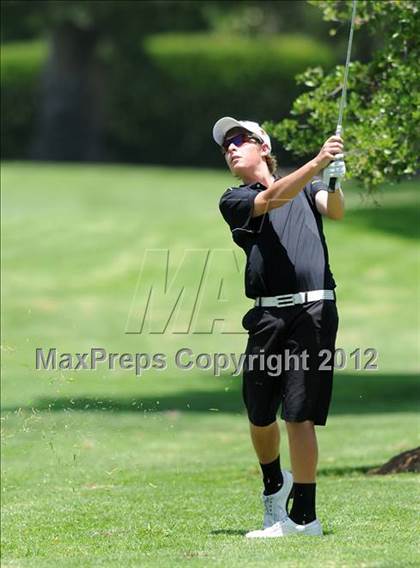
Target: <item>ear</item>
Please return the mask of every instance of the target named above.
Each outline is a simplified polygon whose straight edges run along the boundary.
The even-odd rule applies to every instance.
[[[269,146],[265,143],[264,142],[261,146],[261,156],[264,157],[268,156],[270,154],[270,150]]]

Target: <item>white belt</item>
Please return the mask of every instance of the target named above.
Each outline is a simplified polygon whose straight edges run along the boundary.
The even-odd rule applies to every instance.
[[[269,307],[285,307],[310,302],[314,302],[320,300],[335,300],[335,294],[333,290],[312,290],[314,291],[300,292],[293,294],[289,294],[270,297],[256,297],[254,306]]]

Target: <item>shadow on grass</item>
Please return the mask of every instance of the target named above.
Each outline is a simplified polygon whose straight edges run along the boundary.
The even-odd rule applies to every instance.
[[[368,466],[361,466],[355,467],[351,466],[343,467],[337,467],[319,468],[317,475],[320,477],[350,477],[355,476],[364,475],[370,470],[378,466],[378,464],[373,464]]]
[[[357,227],[365,227],[370,230],[377,230],[399,236],[412,239],[418,239],[420,235],[419,217],[420,213],[419,203],[414,202],[405,206],[380,206],[363,209],[350,210],[346,215],[346,222]]]
[[[245,535],[248,531],[253,529],[244,530],[238,529],[217,529],[215,530],[210,531],[210,535],[215,536],[245,536]],[[328,535],[333,534],[333,531],[329,529],[325,530],[324,528],[323,533],[324,536]]]
[[[104,397],[63,397],[38,399],[29,409],[57,411],[67,410],[129,412],[159,412],[163,411],[244,413],[239,379],[230,390],[185,390],[165,395],[161,393],[155,396],[124,397],[108,399]],[[420,395],[420,389],[416,374],[384,374],[370,373],[348,374],[337,372],[335,379],[333,398],[330,415],[406,412],[417,412]],[[2,411],[15,411],[16,407],[4,407]]]

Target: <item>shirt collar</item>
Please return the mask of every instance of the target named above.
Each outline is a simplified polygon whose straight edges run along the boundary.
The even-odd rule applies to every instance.
[[[246,184],[242,184],[238,187],[242,188],[247,187],[251,189],[259,189],[263,190],[268,188],[263,184],[259,182],[254,182],[256,183]],[[278,175],[274,175],[274,180],[276,181],[282,177]]]

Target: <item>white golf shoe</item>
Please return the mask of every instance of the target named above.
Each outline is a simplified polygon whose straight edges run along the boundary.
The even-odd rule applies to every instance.
[[[286,508],[288,499],[291,493],[293,486],[293,478],[291,473],[286,470],[282,470],[283,480],[283,485],[279,491],[271,495],[262,495],[262,499],[264,507],[263,529],[265,529],[271,526],[287,517],[287,512]]]
[[[322,536],[323,533],[321,523],[316,519],[306,525],[298,525],[287,516],[284,519],[265,529],[261,530],[255,530],[247,533],[245,538],[273,538],[297,535],[300,536]]]

